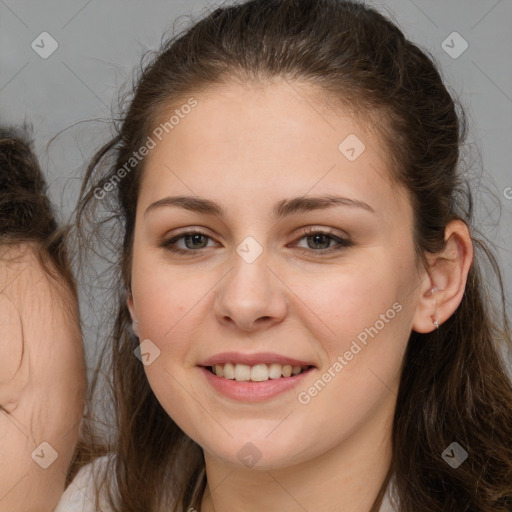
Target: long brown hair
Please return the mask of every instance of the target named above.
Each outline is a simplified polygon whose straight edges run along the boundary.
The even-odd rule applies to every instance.
[[[95,445],[94,422],[90,422],[89,440],[84,439],[73,471],[99,453],[111,452],[111,504],[117,512],[158,510],[163,502],[175,512],[192,505],[198,510],[205,486],[203,450],[178,427],[159,404],[133,351],[139,343],[130,328],[131,322],[125,294],[130,288],[131,259],[137,197],[146,159],[130,163],[135,151],[144,146],[156,125],[186,99],[214,85],[233,81],[265,83],[277,79],[312,83],[341,106],[351,105],[356,115],[385,119],[378,127],[392,158],[391,178],[409,190],[414,212],[414,241],[419,264],[428,266],[426,255],[443,249],[445,226],[455,218],[468,224],[476,252],[461,304],[440,329],[428,334],[411,333],[403,365],[392,434],[392,464],[370,512],[377,512],[390,477],[394,474],[394,501],[401,512],[467,511],[510,512],[512,505],[512,386],[499,348],[512,346],[500,268],[484,236],[473,226],[473,196],[459,157],[465,136],[465,115],[447,90],[432,58],[405,37],[399,28],[375,10],[358,2],[337,0],[254,0],[235,5],[220,7],[169,40],[142,67],[130,99],[118,119],[115,136],[97,152],[88,166],[75,219],[80,233],[90,224],[106,236],[99,237],[110,256],[116,312],[108,346],[111,366],[107,369],[115,412],[114,433],[109,441]],[[469,452],[469,460],[454,471],[442,458],[443,451],[455,440]],[[486,256],[497,279],[499,304],[480,271],[482,256]],[[98,367],[92,384],[95,389],[100,371]],[[103,208],[102,222],[93,215]]]

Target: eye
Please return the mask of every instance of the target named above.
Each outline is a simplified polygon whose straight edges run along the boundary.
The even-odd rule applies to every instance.
[[[167,240],[165,240],[159,245],[169,251],[179,254],[189,254],[198,250],[205,248],[203,243],[205,239],[212,238],[200,231],[188,231]],[[187,249],[176,247],[177,242],[183,239]]]
[[[317,228],[308,228],[298,240],[304,239],[308,240],[308,249],[320,255],[344,249],[352,246],[353,242],[348,239],[333,235],[329,230],[321,230]],[[311,249],[311,245],[315,246],[321,245],[320,250]],[[332,241],[338,244],[334,246],[329,246]]]

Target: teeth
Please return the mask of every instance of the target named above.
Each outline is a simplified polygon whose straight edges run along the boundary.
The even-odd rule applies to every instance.
[[[260,364],[253,366],[250,370],[250,379],[253,381],[263,381],[268,380],[269,376],[269,372],[268,368],[266,364]]]
[[[247,365],[239,364],[238,363],[235,367],[235,380],[240,381],[246,381],[250,380],[251,376],[251,367]]]
[[[269,368],[269,378],[274,379],[280,378],[282,375],[282,365],[278,364],[271,364]]]
[[[292,373],[292,366],[290,365],[284,365],[282,368],[282,373],[283,377],[290,377]]]
[[[294,366],[290,365],[284,365],[273,363],[269,365],[265,364],[259,364],[252,366],[240,364],[227,363],[223,365],[218,364],[212,367],[212,371],[216,376],[238,381],[255,381],[257,382],[284,377],[289,377],[293,375],[298,375],[309,367]]]
[[[230,379],[234,379],[235,377],[235,367],[232,363],[227,363],[222,370],[223,375],[221,375],[225,378]],[[215,367],[219,366],[221,365],[215,365],[217,366]]]

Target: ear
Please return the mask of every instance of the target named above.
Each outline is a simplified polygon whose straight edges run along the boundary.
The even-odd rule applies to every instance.
[[[434,321],[436,317],[440,326],[454,313],[462,301],[469,271],[473,260],[473,245],[467,224],[460,220],[453,220],[446,225],[445,236],[446,247],[440,252],[428,258],[430,265],[427,271],[427,278],[422,281],[420,297],[413,320],[412,329],[420,333],[428,333],[435,329]]]

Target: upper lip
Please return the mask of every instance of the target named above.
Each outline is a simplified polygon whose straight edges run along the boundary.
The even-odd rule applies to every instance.
[[[267,352],[247,354],[236,352],[224,352],[215,355],[198,364],[205,367],[217,365],[217,364],[222,365],[227,363],[238,364],[245,364],[251,366],[258,364],[270,364],[275,363],[283,365],[302,366],[314,366],[312,363],[278,354]]]

